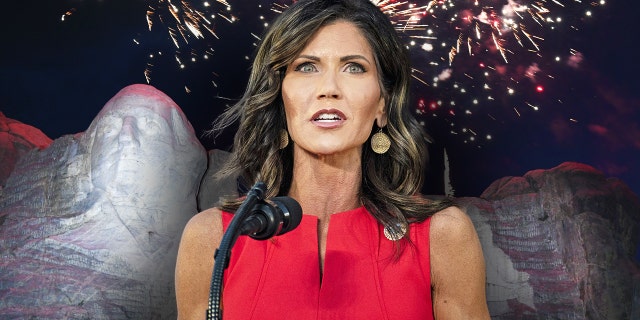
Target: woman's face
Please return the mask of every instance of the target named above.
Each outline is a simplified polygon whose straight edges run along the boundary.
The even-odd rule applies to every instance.
[[[282,85],[282,94],[289,133],[297,148],[316,155],[332,155],[355,152],[359,155],[362,146],[370,136],[373,123],[377,120],[380,127],[386,125],[384,110],[385,102],[381,94],[377,70],[372,50],[367,41],[356,26],[346,21],[339,21],[323,27],[312,37],[307,45],[288,67]]]

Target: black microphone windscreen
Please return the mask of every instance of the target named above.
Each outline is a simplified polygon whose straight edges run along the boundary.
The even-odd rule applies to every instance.
[[[300,223],[302,219],[302,209],[299,203],[293,198],[284,196],[280,196],[271,199],[271,201],[281,209],[285,216],[284,223],[280,234],[290,231],[296,228]]]

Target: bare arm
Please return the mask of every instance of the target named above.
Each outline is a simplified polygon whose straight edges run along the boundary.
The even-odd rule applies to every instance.
[[[176,295],[178,311],[178,319],[204,319],[206,312],[210,286],[210,281],[214,264],[214,251],[218,247],[223,234],[221,212],[216,209],[209,209],[194,216],[187,224],[183,232],[178,253],[175,276]]]
[[[448,319],[489,319],[489,314],[486,302],[485,283],[485,265],[481,245],[474,227],[468,216],[457,207],[451,207],[435,214],[431,219],[430,236],[430,250],[431,272],[433,291],[433,302],[435,318],[439,320]]]

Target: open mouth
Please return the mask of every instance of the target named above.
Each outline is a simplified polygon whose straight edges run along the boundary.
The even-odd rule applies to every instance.
[[[313,119],[315,121],[326,122],[339,121],[343,119],[337,114],[333,113],[322,113],[317,117]]]
[[[320,123],[327,123],[338,122],[342,121],[346,119],[345,115],[341,112],[337,110],[331,109],[333,110],[321,110],[314,114],[312,118],[312,121]]]

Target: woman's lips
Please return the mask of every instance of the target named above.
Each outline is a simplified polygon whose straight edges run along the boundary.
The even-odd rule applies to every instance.
[[[346,116],[340,111],[336,109],[325,109],[317,111],[312,117],[311,122],[316,126],[324,128],[333,128],[338,127],[342,125],[346,119]]]

